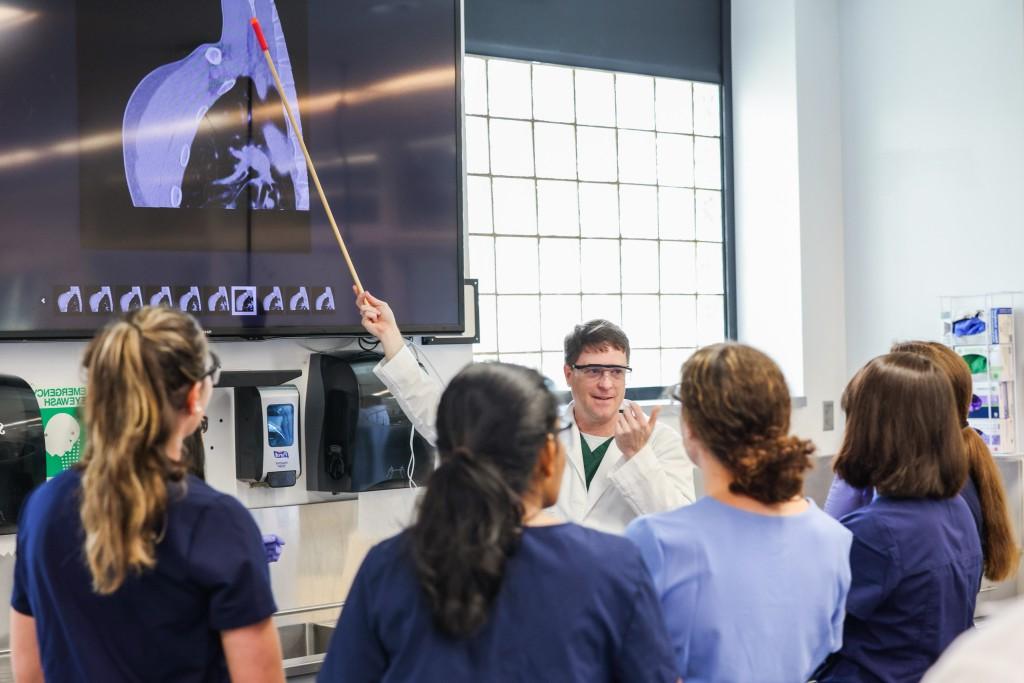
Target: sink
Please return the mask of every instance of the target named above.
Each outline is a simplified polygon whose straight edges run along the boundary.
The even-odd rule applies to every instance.
[[[334,629],[333,625],[313,623],[299,623],[278,627],[278,632],[281,642],[283,657],[286,660],[317,655],[325,655]]]

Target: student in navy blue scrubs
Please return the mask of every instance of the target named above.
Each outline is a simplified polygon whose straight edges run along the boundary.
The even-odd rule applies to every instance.
[[[982,573],[982,550],[975,522],[961,492],[968,475],[968,464],[961,433],[959,412],[950,380],[936,364],[917,353],[897,352],[876,358],[859,371],[847,387],[842,398],[847,420],[844,440],[835,462],[835,473],[855,488],[874,488],[874,500],[839,520],[854,534],[851,556],[852,583],[848,599],[842,650],[828,662],[818,678],[819,682],[917,682],[953,639],[972,625],[976,596]]]
[[[212,360],[202,331],[192,318],[167,308],[143,308],[104,328],[86,348],[83,364],[88,374],[85,413],[86,448],[81,465],[48,481],[31,496],[20,521],[11,616],[12,664],[17,680],[78,681],[283,681],[280,643],[270,618],[275,610],[263,545],[252,517],[236,499],[215,491],[187,472],[181,460],[183,440],[199,426],[219,368]]]
[[[960,494],[968,505],[974,519],[982,545],[985,577],[993,581],[1002,581],[1016,574],[1019,566],[1020,554],[1010,517],[1006,494],[1001,474],[991,452],[980,436],[967,422],[974,398],[971,368],[953,348],[931,341],[909,341],[893,344],[891,351],[916,353],[934,362],[947,376],[953,387],[969,469],[969,476]],[[837,519],[870,502],[873,496],[872,489],[855,489],[837,476],[833,482],[825,509]]]
[[[974,398],[971,368],[959,354],[951,348],[940,343],[931,341],[909,341],[894,344],[890,350],[894,352],[905,351],[916,353],[932,360],[946,375],[953,387],[964,446],[968,461],[969,477],[960,493],[970,509],[980,536],[984,563],[984,576],[993,581],[1002,581],[1016,574],[1019,568],[1020,554],[1011,519],[1003,479],[992,453],[979,434],[967,422]]]
[[[413,527],[370,550],[348,595],[318,680],[322,682],[415,681],[455,683],[489,681],[613,681],[674,682],[678,677],[655,592],[637,549],[630,541],[554,519],[542,511],[557,500],[565,462],[556,401],[537,372],[509,364],[485,363],[468,366],[453,379],[442,395],[436,421],[441,466],[433,473]]]

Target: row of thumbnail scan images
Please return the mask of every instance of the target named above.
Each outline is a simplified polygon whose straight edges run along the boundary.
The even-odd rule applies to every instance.
[[[126,312],[148,305],[178,308],[185,312],[244,316],[280,312],[335,312],[334,294],[330,286],[311,287],[301,286],[288,287],[272,286],[217,286],[207,287],[193,286],[177,287],[167,286],[151,287],[129,286],[118,287],[69,285],[57,288],[56,307],[60,314]]]

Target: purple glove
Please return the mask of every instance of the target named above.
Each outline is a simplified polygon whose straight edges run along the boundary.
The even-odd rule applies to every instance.
[[[824,507],[824,511],[837,520],[850,513],[870,503],[875,495],[872,488],[859,489],[848,484],[838,476],[834,476]]]
[[[262,539],[266,556],[267,563],[277,562],[281,554],[281,547],[285,545],[284,540],[274,534],[263,534]]]

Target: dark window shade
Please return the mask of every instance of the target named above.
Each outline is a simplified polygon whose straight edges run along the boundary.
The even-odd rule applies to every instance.
[[[465,48],[467,53],[496,57],[544,62],[580,67],[629,72],[722,84],[722,2],[728,0],[465,0]]]

